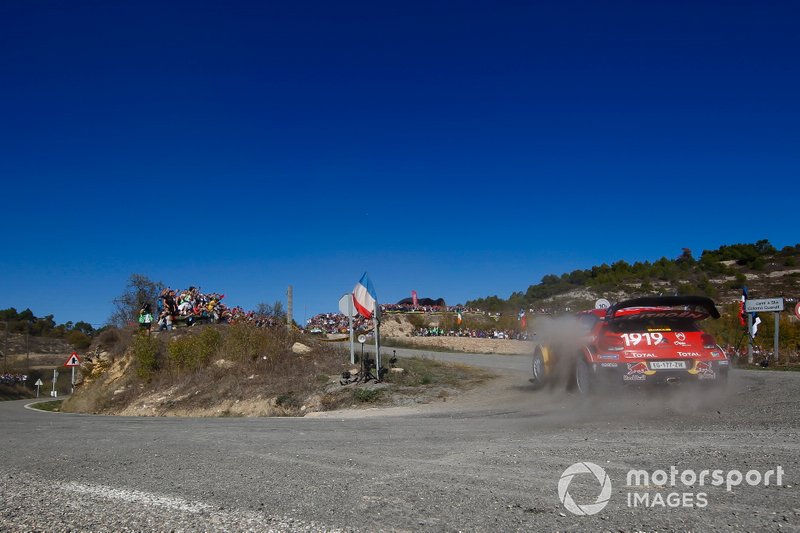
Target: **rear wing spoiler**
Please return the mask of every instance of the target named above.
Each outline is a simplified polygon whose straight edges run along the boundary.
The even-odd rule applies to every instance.
[[[715,319],[720,318],[720,314],[714,303],[710,298],[699,296],[658,296],[656,297],[644,297],[632,299],[617,303],[607,309],[605,317],[606,320],[613,320],[617,311],[628,308],[641,307],[676,307],[699,308]]]

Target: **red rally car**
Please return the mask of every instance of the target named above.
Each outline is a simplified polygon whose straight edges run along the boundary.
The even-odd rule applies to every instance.
[[[624,385],[675,384],[690,382],[701,382],[707,385],[722,385],[727,382],[729,363],[725,353],[717,344],[713,336],[702,331],[697,323],[709,317],[716,319],[721,317],[712,299],[696,296],[661,296],[638,298],[621,302],[604,309],[596,309],[576,314],[568,327],[553,327],[554,332],[543,334],[549,339],[536,345],[533,353],[531,382],[537,387],[562,382],[586,395],[601,389],[615,388]]]

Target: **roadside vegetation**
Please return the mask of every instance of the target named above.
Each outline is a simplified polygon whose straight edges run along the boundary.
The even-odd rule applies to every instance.
[[[84,380],[64,406],[65,411],[117,414],[212,416],[296,416],[309,412],[367,405],[390,405],[399,401],[429,401],[479,383],[488,378],[488,374],[462,366],[442,364],[428,360],[400,359],[401,372],[389,372],[382,383],[341,385],[340,380],[342,374],[351,370],[348,353],[342,348],[281,327],[259,328],[247,322],[221,326],[202,326],[149,335],[128,330],[108,330],[104,335],[105,341],[123,345],[124,349],[108,344],[97,348],[109,356],[94,358],[83,366]],[[297,354],[292,348],[298,341],[307,347]]]
[[[53,400],[55,401],[50,401],[34,403],[31,407],[39,410],[51,412],[60,412],[63,401],[59,400]]]
[[[365,406],[394,406],[443,401],[463,390],[469,389],[484,383],[494,376],[488,371],[460,364],[438,362],[430,359],[414,357],[399,359],[398,366],[404,370],[399,373],[389,373],[382,384],[349,385],[337,388],[329,388],[321,398],[321,402],[326,410]]]
[[[33,394],[30,389],[22,385],[10,385],[0,384],[0,401],[15,400],[29,398],[33,397]]]
[[[56,324],[53,314],[38,318],[29,308],[19,312],[12,306],[11,308],[0,310],[0,323],[4,324],[5,330],[2,334],[12,335],[14,334],[36,338],[62,339],[76,349],[83,349],[88,348],[96,331],[92,325],[84,321],[72,322],[67,322],[63,324]],[[23,351],[26,347],[23,343],[20,347],[12,347],[18,351]]]
[[[583,288],[599,294],[623,291],[640,295],[657,294],[701,295],[719,299],[726,294],[741,293],[742,286],[749,285],[758,286],[769,280],[758,280],[758,274],[800,268],[800,243],[777,250],[767,239],[751,244],[725,245],[716,250],[704,250],[697,260],[688,248],[684,248],[680,256],[674,259],[664,257],[654,262],[638,261],[631,264],[623,260],[558,275],[552,274],[545,275],[538,284],[530,285],[526,291],[514,292],[506,299],[490,296],[468,301],[465,305],[491,312],[515,312],[522,308],[541,307],[543,301]],[[783,285],[796,285],[800,277],[797,273],[789,273],[786,280],[774,280]],[[591,305],[592,301],[570,301],[572,308]]]
[[[739,303],[743,287],[748,287],[749,298],[785,297],[787,310],[780,314],[780,365],[800,364],[800,322],[791,313],[800,295],[800,244],[777,249],[766,239],[750,244],[725,245],[715,250],[704,250],[698,259],[686,247],[676,259],[662,258],[654,262],[644,261],[630,264],[623,260],[559,275],[547,274],[538,284],[529,286],[525,292],[514,292],[507,299],[491,296],[468,301],[465,305],[500,314],[499,320],[512,321],[520,309],[543,309],[550,315],[592,308],[596,298],[605,297],[613,301],[649,295],[698,295],[710,297],[716,302],[722,316],[719,320],[705,320],[702,325],[725,349],[743,350],[747,341],[745,329],[741,324]],[[772,313],[762,313],[755,344],[761,354],[772,353],[775,324]]]

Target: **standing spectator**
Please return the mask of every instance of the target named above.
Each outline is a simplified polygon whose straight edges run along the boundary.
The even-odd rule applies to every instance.
[[[164,330],[171,331],[174,319],[178,314],[177,304],[175,300],[175,291],[169,289],[163,297],[163,310],[159,319],[160,330]]]
[[[151,311],[151,307],[149,303],[145,303],[142,307],[139,314],[139,318],[138,318],[140,330],[147,331],[148,335],[150,334],[151,327],[153,316]]]

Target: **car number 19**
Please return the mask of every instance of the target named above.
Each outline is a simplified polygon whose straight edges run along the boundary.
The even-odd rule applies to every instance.
[[[623,333],[621,336],[625,342],[625,346],[636,346],[643,342],[648,346],[652,346],[660,344],[664,338],[662,333]]]

